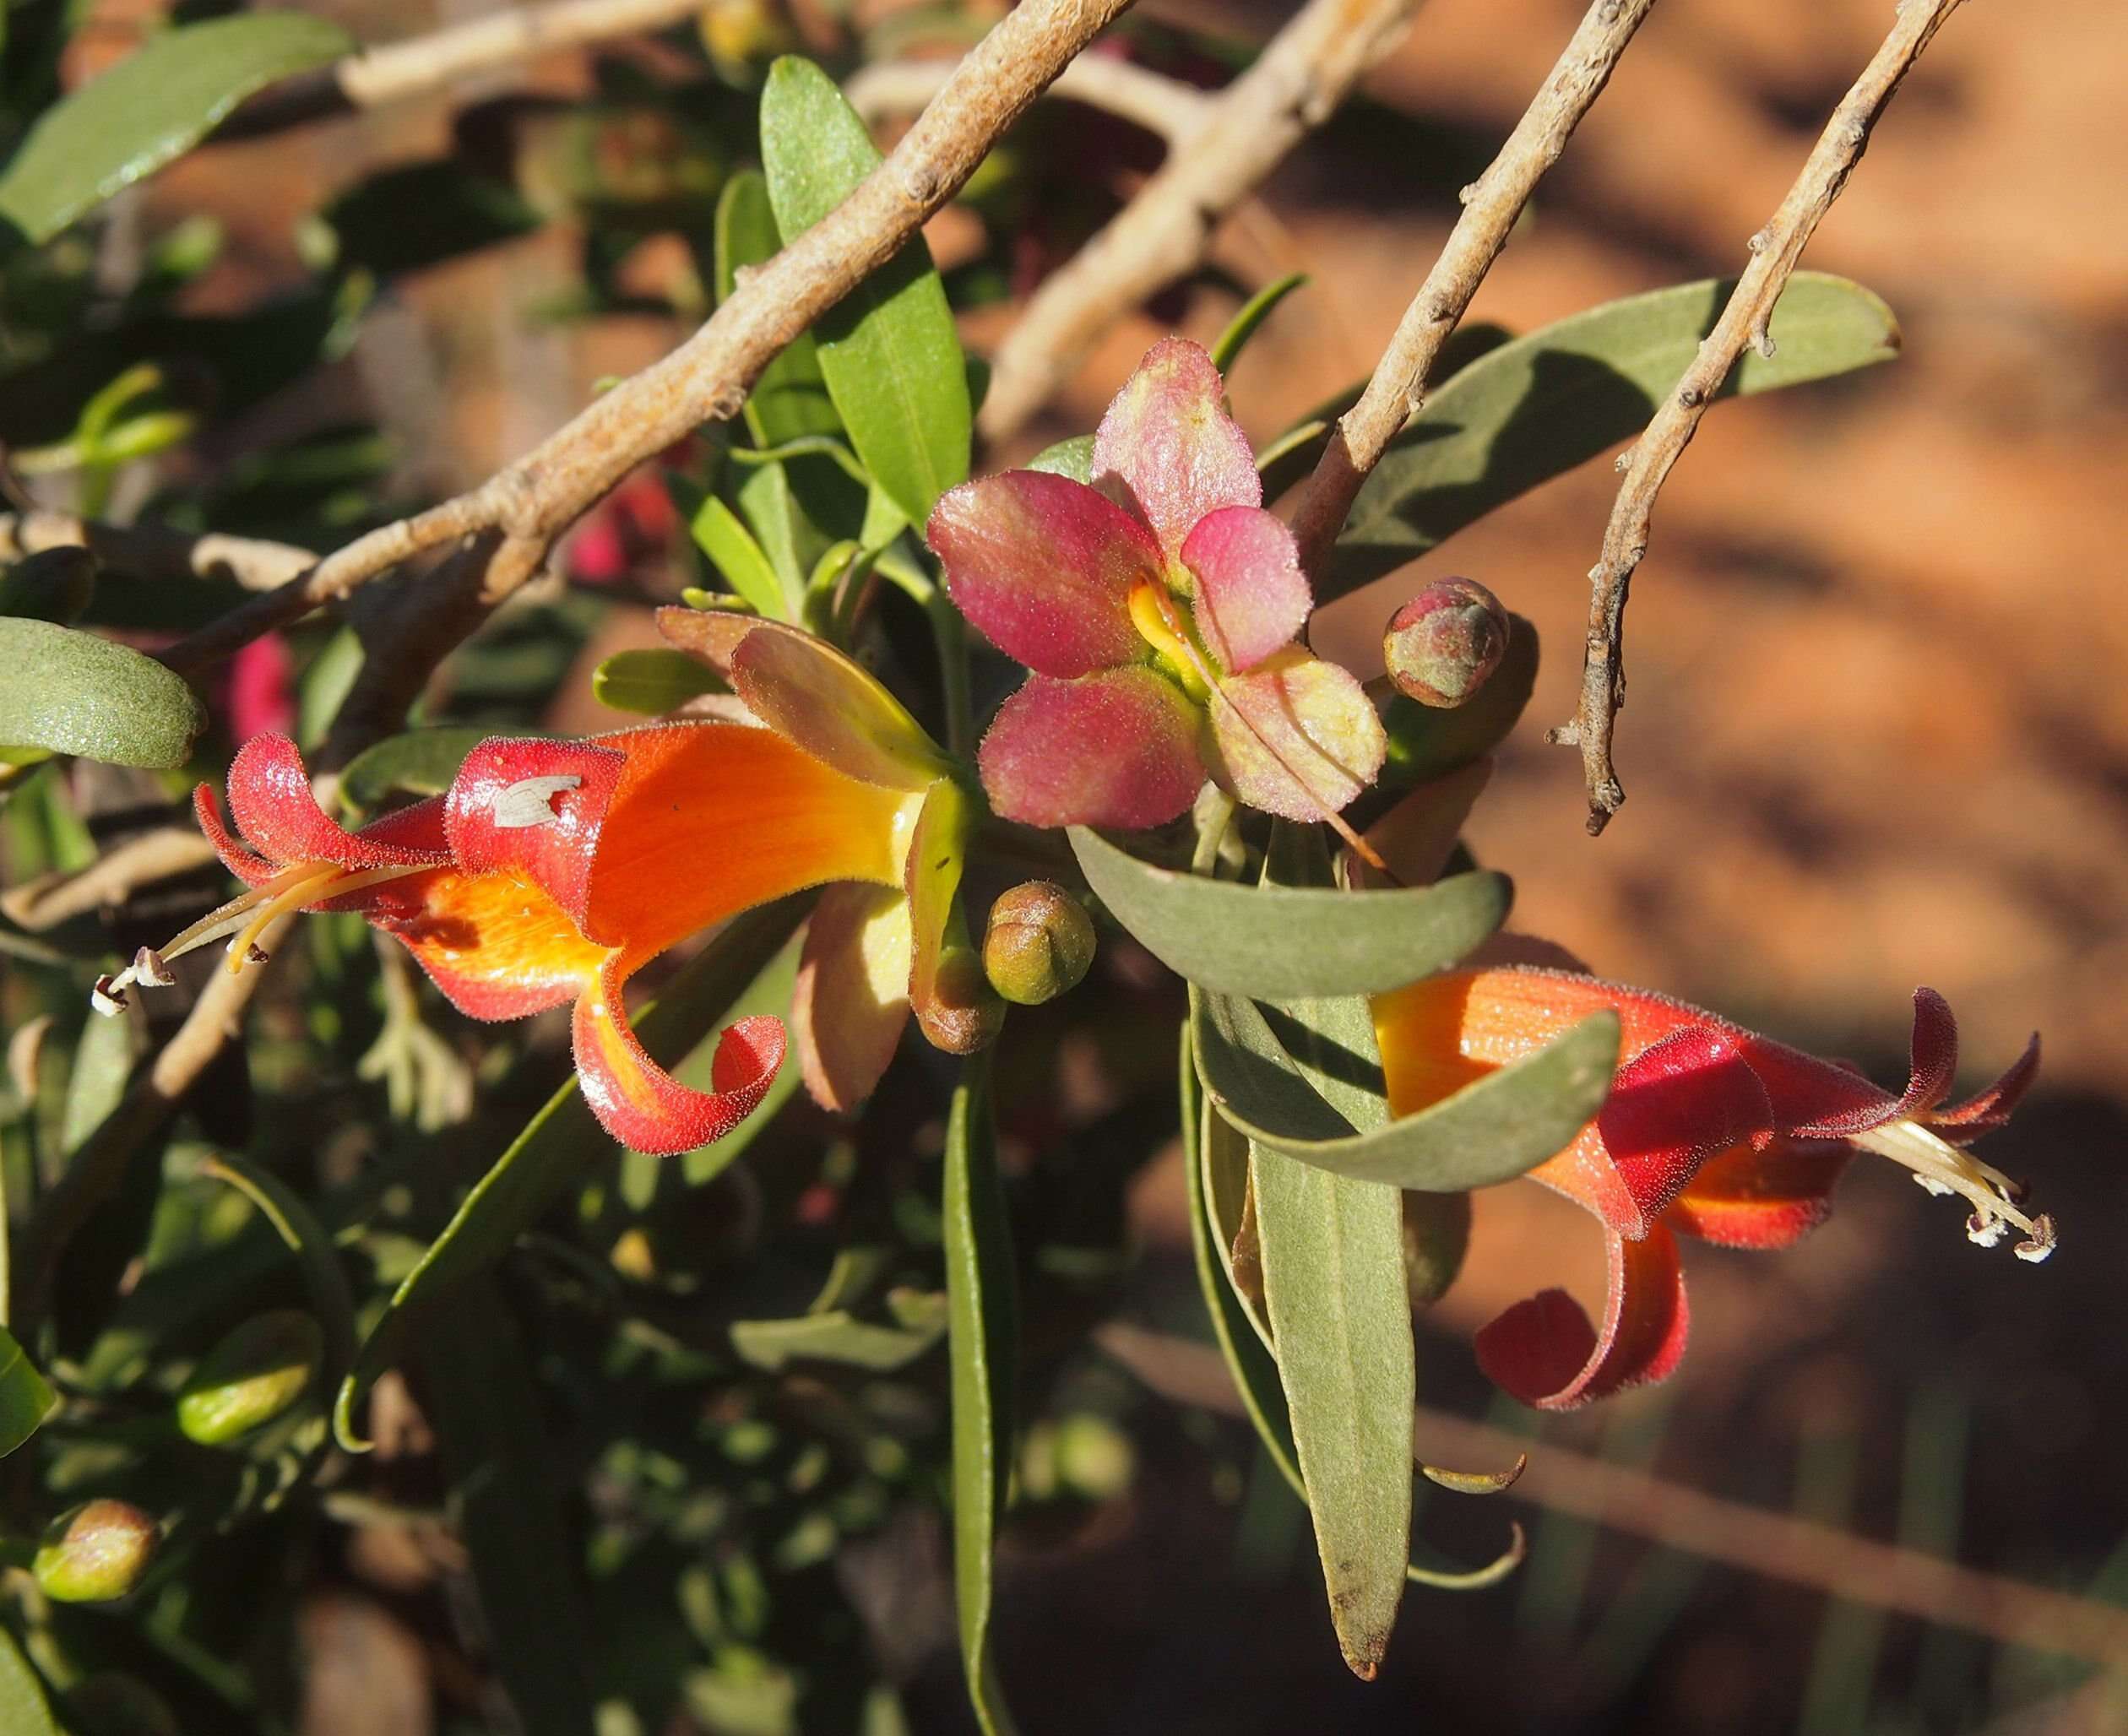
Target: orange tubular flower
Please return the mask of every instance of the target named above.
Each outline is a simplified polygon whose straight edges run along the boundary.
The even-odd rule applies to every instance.
[[[622,990],[637,969],[678,941],[751,908],[827,882],[846,882],[891,910],[886,953],[901,961],[900,985],[850,997],[876,1010],[858,1029],[867,1058],[823,1065],[867,1091],[893,1050],[877,1039],[882,1021],[898,1035],[912,992],[929,1008],[958,878],[961,800],[934,748],[878,684],[823,644],[793,634],[804,646],[782,653],[796,673],[815,678],[795,702],[808,727],[798,741],[755,721],[779,703],[771,692],[750,716],[671,721],[579,741],[494,738],[474,750],[446,793],[350,833],[317,806],[298,751],[285,736],[258,736],[231,765],[227,795],[242,844],[227,832],[206,785],[195,793],[198,821],[228,868],[252,888],[97,988],[99,1006],[115,1011],[129,982],[168,982],[165,959],[230,936],[231,969],[262,958],[255,938],[274,918],[294,910],[356,910],[404,943],[454,1006],[480,1020],[514,1019],[573,1001],[573,1045],[586,1099],[605,1129],[632,1148],[664,1154],[693,1149],[735,1127],[760,1102],[784,1057],[784,1032],[775,1017],[746,1017],[722,1033],[708,1093],[686,1088],[649,1057],[628,1023]],[[952,877],[912,876],[913,844],[943,833]],[[876,936],[866,974],[881,975]]]
[[[1566,1150],[1532,1172],[1533,1177],[1580,1203],[1604,1224],[1610,1251],[1607,1302],[1600,1328],[1564,1290],[1549,1289],[1512,1307],[1479,1332],[1475,1349],[1487,1375],[1526,1403],[1561,1410],[1669,1376],[1685,1350],[1689,1317],[1676,1239],[1681,1234],[1734,1247],[1788,1246],[1828,1214],[1832,1186],[1856,1151],[1876,1152],[1906,1166],[1930,1193],[1960,1193],[1972,1204],[1968,1238],[1990,1246],[2016,1229],[2020,1258],[2042,1261],[2055,1243],[2052,1220],[2021,1211],[2022,1189],[1960,1147],[2004,1123],[2038,1071],[2038,1038],[1997,1083],[1959,1105],[1945,1105],[1957,1063],[1957,1028],[1947,1005],[1932,990],[1916,990],[1911,1080],[1896,1099],[1845,1066],[1810,1056],[1671,999],[1567,971],[1517,967],[1453,972],[1375,999],[1373,1008],[1392,1108],[1398,1115],[1420,1110],[1484,1074],[1539,1050],[1593,1012],[1610,1007],[1621,1017],[1621,1062],[1605,1107]]]

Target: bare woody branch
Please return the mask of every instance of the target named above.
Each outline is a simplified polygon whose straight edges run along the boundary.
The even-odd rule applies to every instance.
[[[1007,127],[1129,0],[1029,0],[1007,14],[960,64],[888,157],[834,211],[750,274],[698,333],[665,357],[607,393],[541,445],[469,493],[363,536],[327,557],[302,578],[239,609],[171,649],[165,660],[185,673],[195,672],[254,637],[341,598],[376,575],[415,556],[480,531],[499,531],[510,545],[541,551],[638,464],[706,421],[736,415],[755,377],[779,351],[907,242],[924,221],[960,187]],[[537,560],[494,563],[484,601],[490,605],[539,568]]]
[[[31,933],[46,930],[77,916],[121,907],[145,886],[208,866],[216,860],[214,849],[195,826],[164,827],[132,838],[106,853],[85,868],[41,875],[0,893],[0,914]]]
[[[1429,373],[1501,249],[1537,183],[1561,156],[1572,134],[1604,88],[1625,48],[1651,10],[1655,0],[1599,0],[1589,8],[1538,94],[1485,174],[1463,193],[1463,209],[1441,253],[1402,318],[1359,402],[1338,420],[1327,446],[1296,500],[1293,524],[1306,570],[1319,574],[1364,481],[1423,400]]]
[[[117,526],[57,512],[35,510],[0,514],[0,561],[13,561],[56,546],[77,546],[89,548],[101,566],[144,579],[158,581],[196,578],[227,578],[252,591],[270,591],[305,572],[318,559],[313,551],[286,544],[222,534],[196,535],[155,524]]]
[[[1548,740],[1580,748],[1589,809],[1588,831],[1599,835],[1625,800],[1611,759],[1615,716],[1623,703],[1622,624],[1631,577],[1647,551],[1655,498],[1748,344],[1770,356],[1774,347],[1768,326],[1777,301],[1810,238],[1844,187],[1887,102],[1935,34],[1962,0],[1905,0],[1890,35],[1835,110],[1773,219],[1750,240],[1751,259],[1718,322],[1622,464],[1626,473],[1604,533],[1599,561],[1591,571],[1592,594],[1581,694],[1574,719],[1549,734]]]
[[[1023,425],[1058,388],[1117,315],[1198,266],[1218,224],[1250,194],[1306,134],[1327,117],[1362,77],[1399,40],[1418,0],[1311,0],[1240,79],[1203,105],[1197,123],[1174,147],[1167,161],[1116,218],[1039,289],[991,359],[993,373],[978,426],[989,439],[1003,438]]]
[[[1105,56],[1088,56],[1071,62],[1049,88],[1048,95],[1068,99],[1116,116],[1177,144],[1197,129],[1216,100],[1201,90],[1130,62]],[[879,62],[859,71],[843,87],[848,100],[867,121],[917,110],[933,97],[952,73],[955,62],[942,58]]]

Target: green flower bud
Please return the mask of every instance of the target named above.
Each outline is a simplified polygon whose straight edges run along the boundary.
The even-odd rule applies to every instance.
[[[1095,952],[1095,930],[1084,908],[1061,887],[1047,882],[1029,882],[1008,890],[991,906],[983,949],[983,964],[990,982],[1007,1001],[1027,1006],[1040,1005],[1073,989],[1085,976]]]
[[[1384,657],[1388,676],[1398,691],[1420,704],[1451,708],[1468,702],[1498,666],[1509,643],[1509,623],[1506,613],[1490,589],[1468,578],[1451,578],[1429,584],[1392,616],[1384,635]]]
[[[280,1416],[304,1394],[323,1359],[323,1333],[315,1318],[298,1310],[277,1310],[257,1316],[235,1328],[202,1359],[181,1390],[176,1402],[177,1425],[188,1438],[204,1446],[223,1446]]]
[[[47,1530],[32,1562],[32,1574],[46,1594],[55,1601],[68,1603],[102,1602],[122,1598],[139,1586],[162,1541],[160,1525],[151,1516],[127,1502],[98,1498],[62,1515]]]

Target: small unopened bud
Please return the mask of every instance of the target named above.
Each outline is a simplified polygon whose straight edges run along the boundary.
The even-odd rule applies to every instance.
[[[1511,636],[1507,615],[1489,589],[1465,578],[1451,578],[1430,583],[1395,613],[1384,632],[1384,654],[1387,675],[1399,692],[1420,704],[1449,708],[1468,703],[1498,667]]]
[[[991,907],[983,947],[983,965],[991,983],[1007,1001],[1024,1006],[1038,1006],[1069,991],[1083,980],[1092,962],[1096,943],[1094,925],[1083,907],[1064,889],[1049,882],[1027,882],[1005,892]]]
[[[140,1585],[161,1543],[160,1526],[151,1516],[127,1502],[100,1498],[77,1507],[52,1522],[34,1558],[31,1572],[45,1593],[55,1601],[68,1603],[102,1602],[123,1598]]]
[[[303,1395],[323,1359],[323,1334],[317,1320],[298,1310],[277,1310],[257,1316],[236,1327],[201,1360],[179,1392],[176,1408],[178,1427],[187,1437],[203,1445],[219,1446],[230,1442],[281,1415]]]
[[[931,998],[914,1005],[920,1028],[934,1047],[951,1054],[969,1055],[987,1048],[1002,1031],[1006,1008],[986,981],[981,960],[970,947],[961,945],[947,947],[938,959]]]

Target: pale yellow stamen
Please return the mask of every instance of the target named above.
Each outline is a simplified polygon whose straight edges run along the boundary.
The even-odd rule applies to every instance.
[[[1968,1238],[1981,1246],[1995,1246],[2013,1228],[2024,1233],[2014,1250],[2019,1258],[2033,1263],[2046,1259],[2056,1245],[2056,1230],[2051,1218],[2045,1214],[2027,1215],[2017,1205],[2022,1191],[2008,1176],[1952,1145],[1913,1120],[1901,1120],[1850,1137],[1851,1143],[1890,1158],[1911,1170],[1919,1184],[1933,1194],[1957,1193],[1974,1206],[1967,1224]]]

